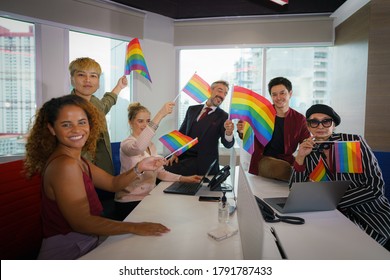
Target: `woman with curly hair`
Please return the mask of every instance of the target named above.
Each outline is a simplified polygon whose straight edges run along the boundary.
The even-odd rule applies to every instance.
[[[101,216],[102,207],[95,190],[95,186],[104,190],[115,192],[124,188],[131,182],[137,179],[145,171],[154,171],[161,167],[165,162],[163,158],[151,157],[139,162],[134,168],[125,173],[114,177],[85,159],[81,155],[82,151],[94,151],[101,129],[101,120],[102,116],[92,104],[82,98],[75,95],[69,95],[52,99],[44,104],[39,111],[35,122],[27,141],[25,167],[28,177],[39,172],[42,176],[42,216],[44,237],[38,259],[77,259],[99,245],[99,236],[104,236],[131,233],[141,235],[160,235],[170,230],[161,224],[145,222],[141,223],[121,222],[108,219]]]

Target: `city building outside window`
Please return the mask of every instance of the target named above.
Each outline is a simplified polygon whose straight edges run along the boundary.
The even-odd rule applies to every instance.
[[[36,66],[34,24],[31,23],[0,17],[0,156],[7,156],[24,154],[26,134],[31,126],[32,120],[36,110],[36,101],[35,64]]]

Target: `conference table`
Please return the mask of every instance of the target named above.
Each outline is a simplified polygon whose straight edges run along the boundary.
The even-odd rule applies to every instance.
[[[124,221],[139,222],[157,222],[163,224],[168,227],[172,231],[161,236],[140,236],[129,234],[108,237],[100,246],[81,258],[83,259],[136,259],[140,260],[153,259],[162,259],[166,260],[179,259],[187,260],[190,259],[196,260],[219,259],[243,259],[242,253],[240,237],[239,233],[223,241],[217,241],[208,236],[208,232],[219,227],[218,216],[218,202],[199,201],[199,196],[193,196],[163,193],[163,190],[171,184],[170,182],[161,182],[153,190],[128,216]],[[232,227],[238,228],[236,214],[234,213],[230,218],[230,223]],[[213,194],[220,196],[219,191]],[[231,198],[227,199],[232,203],[234,203]]]
[[[249,205],[257,202],[252,198],[254,194],[262,198],[278,196],[287,196],[289,191],[287,183],[268,179],[252,175],[240,168],[234,183],[235,191],[228,194],[228,201],[234,205],[238,188],[247,188],[249,192],[249,203],[238,204],[237,210],[230,218],[229,226],[239,229],[238,233],[222,241],[217,241],[208,236],[208,232],[220,226],[218,222],[218,203],[199,201],[199,197],[164,193],[163,190],[171,184],[170,182],[161,182],[153,190],[129,215],[124,221],[141,222],[145,221],[162,223],[172,230],[161,236],[139,236],[132,234],[126,234],[109,237],[100,245],[80,259],[127,259],[146,260],[150,259],[171,260],[225,260],[246,259],[248,255],[245,249],[257,247],[262,251],[250,257],[257,259],[282,259],[281,255],[274,238],[270,231],[271,226],[276,230],[279,241],[288,259],[305,260],[366,259],[390,259],[390,253],[386,250],[337,210],[300,213],[292,214],[305,219],[305,225],[294,225],[281,222],[277,223],[266,223],[258,213],[252,213],[258,210],[257,205]],[[251,234],[252,229],[259,229],[253,238],[248,238]],[[251,219],[239,223],[238,217],[244,220]],[[253,218],[252,214],[256,214],[259,218]],[[221,195],[217,192],[209,195]],[[257,238],[260,233],[262,238]],[[239,196],[237,202],[241,202]],[[204,190],[202,194],[208,193]]]
[[[363,259],[379,259],[390,260],[390,252],[385,249],[336,209],[331,211],[305,212],[287,214],[300,217],[305,219],[305,225],[294,225],[282,222],[270,224],[266,224],[265,229],[271,225],[275,228],[288,259],[309,260],[324,260],[346,259],[350,260]],[[253,194],[261,198],[272,197],[279,197],[287,196],[289,191],[288,183],[260,177],[245,172],[246,179],[251,187]]]

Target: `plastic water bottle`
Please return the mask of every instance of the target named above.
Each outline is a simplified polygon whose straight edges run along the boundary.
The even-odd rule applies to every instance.
[[[218,219],[219,223],[223,223],[225,224],[229,222],[229,203],[227,202],[226,193],[227,192],[223,192],[223,195],[218,205]]]

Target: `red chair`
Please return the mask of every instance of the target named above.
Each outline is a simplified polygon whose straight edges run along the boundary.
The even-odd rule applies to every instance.
[[[42,227],[40,215],[41,201],[41,180],[39,176],[35,176],[31,179],[27,179],[22,172],[23,170],[23,159],[11,162],[0,164],[0,259],[36,259],[39,252],[42,239]]]

